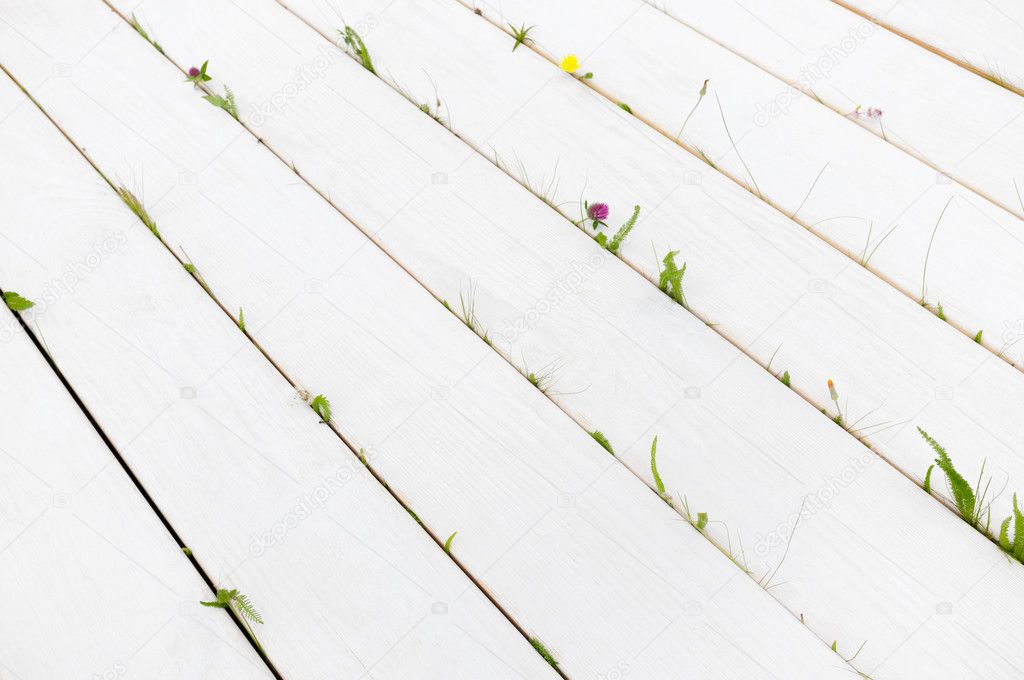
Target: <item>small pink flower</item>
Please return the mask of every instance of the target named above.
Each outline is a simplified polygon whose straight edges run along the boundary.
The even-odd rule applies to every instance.
[[[200,70],[196,67],[192,66],[188,71],[188,76],[191,78],[195,78],[200,75]]]
[[[589,218],[596,221],[603,221],[607,219],[609,215],[609,206],[605,203],[594,203],[589,206],[587,212]]]
[[[883,114],[883,110],[876,108],[869,108],[867,111],[867,116],[872,119],[876,119],[876,120],[881,118]]]

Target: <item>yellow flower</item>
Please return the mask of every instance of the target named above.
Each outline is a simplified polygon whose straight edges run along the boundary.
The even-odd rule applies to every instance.
[[[572,73],[580,68],[580,63],[575,54],[567,54],[561,61],[561,68],[568,73]]]

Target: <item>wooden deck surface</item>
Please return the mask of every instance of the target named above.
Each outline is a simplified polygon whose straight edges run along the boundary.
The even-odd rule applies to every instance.
[[[731,678],[1016,678],[1024,676],[1024,522],[1015,493],[1024,490],[1024,169],[1021,29],[998,3],[949,3],[940,17],[922,3],[814,0],[710,3],[615,0],[0,0],[0,290],[35,303],[0,309],[0,588],[5,606],[0,678]],[[638,209],[635,226],[616,251],[600,245],[583,203],[609,203],[608,238]],[[669,252],[685,270],[682,297],[666,283]],[[958,474],[939,464],[920,427],[946,448]],[[234,589],[248,598],[225,609],[200,605]],[[194,86],[185,76],[206,61],[210,79]],[[574,74],[560,67],[569,53],[581,62]],[[215,103],[230,94],[237,117]]]

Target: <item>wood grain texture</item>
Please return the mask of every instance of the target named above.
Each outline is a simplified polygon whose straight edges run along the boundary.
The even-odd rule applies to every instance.
[[[203,610],[197,602],[212,599],[212,593],[12,315],[4,305],[0,313],[0,501],[0,594],[5,610],[0,625],[0,675],[9,679],[121,677],[138,678],[271,678],[269,670],[226,613]]]
[[[1024,7],[1009,0],[939,0],[935,2],[923,2],[919,0],[833,0],[838,4],[854,11],[989,78],[1013,88],[1020,94],[1024,85]]]
[[[534,24],[535,46],[555,62],[570,51],[586,55],[584,69],[597,73],[593,84],[615,101],[627,102],[634,113],[674,140],[687,120],[682,140],[753,191],[756,187],[775,206],[844,252],[857,264],[867,260],[868,268],[918,302],[923,295],[934,311],[940,302],[946,319],[972,338],[981,328],[983,345],[1021,366],[1024,347],[1015,344],[1015,320],[1024,318],[1024,271],[1017,265],[1024,257],[1024,222],[958,183],[939,176],[933,168],[858,125],[875,123],[872,119],[853,120],[834,111],[639,0],[549,3],[532,0],[515,0],[485,4],[487,17],[500,26]],[[929,261],[927,280],[922,282],[925,256],[940,214],[942,219]],[[694,111],[704,80],[711,80],[706,97]],[[729,134],[737,142],[742,161],[733,149]]]
[[[1024,173],[1018,160],[1024,152],[1024,101],[1020,96],[984,79],[831,2],[819,0],[765,0],[756,4],[731,2],[695,3],[684,0],[649,0],[672,17],[765,69],[805,94],[816,98],[845,116],[858,106],[882,108],[886,140],[932,165],[942,174],[953,178],[1020,217],[1024,211],[1013,181],[1024,191]],[[780,90],[777,97],[757,102],[765,111],[780,110],[798,97],[791,91]],[[881,136],[883,127],[876,121],[860,119],[867,129]]]
[[[551,672],[509,622],[484,597],[305,404],[295,399],[295,392],[33,105],[17,108],[0,126],[2,200],[5,207],[4,248],[0,253],[0,278],[30,298],[49,301],[32,317],[58,365],[156,503],[218,587],[237,587],[250,597],[267,622],[256,630],[271,660],[286,678],[496,678],[551,677]],[[90,27],[126,29],[110,12],[74,13],[61,6],[62,16],[80,18],[53,51],[73,55],[97,42]],[[168,676],[190,678],[184,650],[169,661]],[[222,611],[195,607],[195,623],[213,625],[225,616]],[[6,79],[0,88],[5,111],[23,95]],[[101,590],[95,594],[105,600],[132,594]],[[110,238],[118,244],[103,256],[96,253]],[[51,294],[50,288],[67,277],[74,283]],[[17,606],[22,613],[35,599]]]
[[[628,669],[639,677],[846,677],[842,662],[786,612],[476,337],[223,113],[203,102],[172,66],[123,25],[110,32],[100,2],[73,13],[53,2],[48,52],[87,55],[73,79],[31,88],[70,134],[113,177],[131,177],[146,188],[147,204],[167,242],[180,245],[227,308],[245,307],[248,329],[298,382],[333,399],[335,423],[438,537],[458,529],[452,551],[527,631],[543,640],[568,673],[584,676]],[[275,609],[269,612],[265,647],[302,678],[350,645],[356,653],[383,659],[373,677],[464,677],[476,665],[475,677],[542,677],[548,669],[524,640],[509,650],[507,638],[464,612],[474,604],[472,588],[454,589],[409,555],[416,543],[396,527],[371,527],[383,510],[347,491],[330,519],[351,518],[342,537],[321,512],[299,525],[231,573]],[[218,470],[243,453],[246,490],[259,492],[258,503],[234,497],[219,526],[250,541],[247,526],[274,526],[261,504],[292,504],[295,493],[271,486],[279,466],[295,475],[296,457],[323,429],[306,407],[288,408],[287,390],[259,377],[267,365],[241,345],[238,331],[205,315],[211,306],[182,289],[173,259],[151,254],[132,269],[108,273],[120,281],[145,280],[128,291],[106,280],[103,292],[117,301],[101,318],[119,332],[111,342],[121,354],[125,336],[187,374],[199,401],[253,395],[220,417],[250,448],[230,447],[190,432],[187,441]],[[364,552],[337,545],[350,534],[358,535],[447,610],[439,612],[416,595],[377,583]],[[234,43],[231,30],[264,30],[231,3],[202,9],[224,44],[278,57],[249,35]],[[83,365],[110,353],[81,353],[61,342],[60,360],[82,365],[75,379],[92,385],[97,402],[115,388],[161,377],[114,374],[97,381]],[[257,7],[289,21],[315,50],[321,40],[273,3]],[[172,55],[180,38],[153,13],[153,34]],[[177,26],[195,36],[189,8],[168,4]],[[257,572],[279,563],[281,599]],[[331,625],[365,621],[356,631],[349,624],[331,641],[322,620],[332,610]],[[138,250],[158,246],[144,228],[135,224]],[[47,317],[51,345],[71,328]],[[284,559],[309,563],[310,573],[284,570]],[[190,495],[197,513],[213,505],[204,495]],[[461,647],[443,634],[455,627],[465,636]],[[181,171],[195,172],[195,183],[179,185]],[[155,482],[172,475],[166,465],[154,470]],[[520,188],[506,180],[504,190],[523,198]],[[41,240],[25,227],[18,240]],[[410,172],[388,157],[397,176]],[[623,267],[625,280],[647,287]],[[228,60],[209,52],[212,67]],[[495,650],[494,660],[479,658],[485,649]],[[294,62],[276,61],[290,73]],[[257,451],[277,465],[261,463]]]
[[[152,4],[144,17],[171,56],[203,54],[238,94],[243,115],[267,143],[338,204],[437,295],[453,299],[471,280],[477,283],[477,311],[491,329],[522,317],[532,325],[514,340],[513,352],[537,360],[562,357],[568,366],[583,365],[592,383],[579,399],[621,393],[605,401],[624,412],[607,425],[634,437],[612,437],[635,470],[647,454],[651,434],[661,433],[661,470],[672,492],[688,490],[692,502],[722,516],[746,536],[784,536],[804,497],[821,492],[831,500],[806,523],[786,562],[787,585],[771,591],[795,613],[804,613],[820,638],[864,639],[866,630],[883,641],[862,660],[896,677],[932,658],[937,675],[953,677],[980,656],[998,674],[1007,662],[970,652],[979,643],[964,632],[991,625],[993,637],[1013,627],[1008,620],[992,623],[986,599],[972,600],[980,585],[1012,593],[1020,590],[1020,572],[983,539],[884,465],[869,465],[842,488],[840,504],[830,483],[866,451],[617,261],[596,259],[582,281],[571,285],[573,271],[597,253],[589,241],[384,86],[349,61],[339,60],[259,119],[252,117],[263,102],[271,104],[303,64],[310,64],[326,45],[268,3],[247,5],[245,15],[223,3],[206,8],[208,23],[183,26],[173,6]],[[334,380],[341,371],[327,368],[334,336],[301,325],[302,318],[326,318],[310,312],[294,322],[304,336],[283,330],[258,334],[260,341],[304,384]],[[412,495],[412,459],[395,465],[384,456],[379,468],[432,526],[446,510],[433,491]],[[355,441],[376,441],[363,403],[353,403],[339,420]],[[956,556],[941,566],[926,556],[931,535],[945,535]],[[513,448],[536,470],[566,459],[538,453],[536,445]],[[944,595],[958,598],[957,621],[934,614]],[[235,264],[206,277],[228,290]],[[467,541],[458,557],[474,569],[477,546]],[[401,345],[416,367],[429,366],[430,351],[415,353]],[[772,545],[761,561],[771,564],[782,555],[785,539]],[[462,447],[444,445],[454,434],[444,434],[434,450],[451,455]],[[919,523],[909,535],[892,517],[913,517]],[[595,639],[593,615],[576,635]],[[667,667],[644,652],[645,672]],[[701,399],[686,401],[684,387],[699,387]],[[595,644],[580,657],[598,658],[606,648]],[[472,497],[471,488],[458,487],[447,498]],[[415,418],[416,428],[431,426],[436,415]],[[580,620],[560,620],[555,628],[581,627]],[[558,94],[570,98],[578,85],[570,82]],[[425,443],[431,438],[411,431],[409,441]],[[515,615],[532,603],[508,604]],[[601,507],[612,507],[617,493],[609,493]],[[567,651],[572,656],[585,642],[577,639]],[[559,402],[582,420],[569,399]],[[526,560],[540,551],[522,546]],[[549,614],[531,610],[523,621]],[[494,75],[466,69],[480,80]],[[523,578],[510,568],[501,578]],[[401,320],[383,326],[402,330]],[[396,329],[382,337],[401,339]],[[742,421],[744,435],[731,427]],[[643,640],[631,630],[630,643]],[[915,627],[926,634],[906,636]],[[548,603],[559,593],[544,592]]]

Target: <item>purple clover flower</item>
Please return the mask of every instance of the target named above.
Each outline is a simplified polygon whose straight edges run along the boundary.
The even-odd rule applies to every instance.
[[[199,76],[201,71],[197,68],[193,66],[188,71],[188,77],[191,78],[195,78]]]
[[[608,218],[610,212],[608,204],[604,203],[593,203],[587,209],[588,217],[596,222],[602,222]]]

